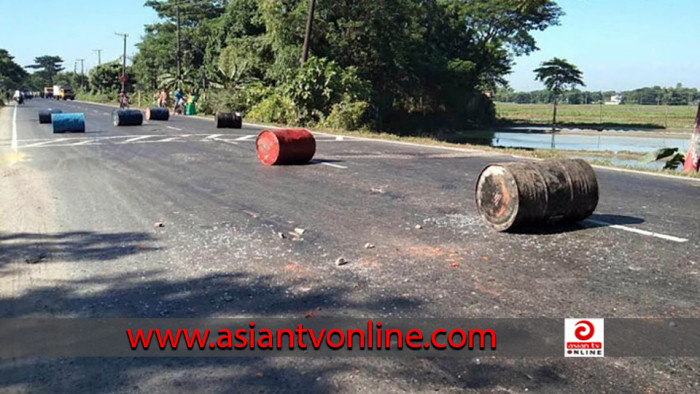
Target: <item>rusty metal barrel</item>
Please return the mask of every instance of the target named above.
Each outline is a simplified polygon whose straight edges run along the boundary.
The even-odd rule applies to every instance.
[[[242,128],[242,116],[238,113],[216,112],[215,117],[215,122],[216,128],[238,128],[238,129]]]
[[[148,120],[164,121],[168,121],[170,114],[168,108],[154,107],[146,108],[145,113],[145,119]]]
[[[312,159],[315,153],[316,145],[314,137],[307,129],[278,129],[276,130],[265,130],[260,133],[257,138],[256,143],[257,154],[260,161],[266,165],[277,165],[306,164]]]
[[[51,115],[53,114],[62,113],[61,109],[57,109],[49,108],[50,109],[40,111],[39,114],[39,123],[42,124],[50,124],[51,122]]]
[[[576,222],[588,218],[596,209],[600,197],[596,175],[593,169],[586,161],[579,159],[556,159],[537,162],[519,162],[490,164],[482,170],[477,182],[476,191],[476,205],[481,216],[490,226],[499,231],[507,231],[527,227]]]
[[[116,126],[138,126],[142,125],[143,121],[143,115],[140,110],[125,109],[121,110],[113,111],[113,124]]]

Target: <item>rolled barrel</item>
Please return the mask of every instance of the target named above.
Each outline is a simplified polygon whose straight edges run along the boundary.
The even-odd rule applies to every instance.
[[[478,179],[476,189],[476,205],[481,216],[489,225],[498,231],[506,231],[529,226],[548,225],[565,222],[576,222],[586,219],[595,211],[599,198],[599,192],[597,180],[594,170],[586,161],[579,159],[557,159],[538,162],[520,162],[491,164],[483,169]]]
[[[216,112],[215,117],[215,122],[216,128],[242,128],[242,116],[238,113],[234,113]]]
[[[53,133],[72,132],[85,132],[85,124],[84,115],[81,113],[69,113],[65,114],[61,113],[55,113],[51,115],[51,121]]]
[[[143,121],[143,115],[140,110],[128,110],[118,110],[113,113],[113,120],[115,126],[138,126],[142,125]]]
[[[315,153],[316,146],[314,137],[308,130],[302,129],[279,129],[275,130],[266,130],[261,132],[258,136],[256,142],[257,155],[260,161],[266,165],[275,165],[306,164],[312,159]]]
[[[154,107],[150,108],[147,108],[145,112],[145,119],[147,120],[168,121],[170,113],[167,108]]]
[[[39,114],[39,123],[42,124],[50,124],[51,122],[51,115],[53,114],[62,113],[62,111],[58,109],[54,109],[50,108],[49,109],[40,111]]]

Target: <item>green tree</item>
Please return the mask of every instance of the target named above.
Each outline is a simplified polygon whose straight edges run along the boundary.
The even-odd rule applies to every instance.
[[[0,88],[5,89],[15,89],[21,87],[28,75],[28,74],[21,66],[14,62],[14,57],[10,55],[8,51],[0,48]]]
[[[574,65],[562,59],[556,57],[548,61],[542,63],[540,67],[534,70],[536,74],[536,80],[543,82],[547,89],[552,94],[553,100],[553,108],[552,129],[556,130],[556,124],[557,104],[563,93],[566,89],[585,85],[582,79],[582,72]]]
[[[37,71],[46,74],[48,84],[53,84],[55,76],[60,72],[64,70],[64,68],[62,65],[63,61],[61,57],[57,56],[45,55],[34,59],[35,64],[27,66],[27,68],[39,70]]]

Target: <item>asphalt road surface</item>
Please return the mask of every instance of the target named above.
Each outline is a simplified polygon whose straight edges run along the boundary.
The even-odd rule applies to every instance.
[[[176,116],[167,122],[150,122],[140,127],[113,127],[109,106],[36,99],[0,109],[0,317],[302,317],[310,314],[320,317],[691,317],[700,318],[700,251],[696,241],[700,233],[700,181],[598,169],[601,201],[592,221],[551,231],[502,234],[491,231],[478,218],[473,198],[476,177],[486,164],[515,158],[487,153],[317,134],[317,154],[311,166],[265,167],[256,160],[254,141],[261,128],[249,126],[239,130],[217,130],[211,121]],[[697,359],[390,359],[337,358],[331,359],[44,359],[0,360],[0,391],[57,392],[224,392],[241,391],[360,392],[451,391],[510,392],[698,392],[700,364]],[[37,123],[38,110],[51,107],[86,114],[86,134],[52,134],[50,126]],[[341,256],[350,262],[342,267],[333,263]],[[301,237],[292,234],[297,227],[305,230]]]

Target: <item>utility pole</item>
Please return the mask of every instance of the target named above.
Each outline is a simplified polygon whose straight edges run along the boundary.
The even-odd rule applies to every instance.
[[[96,49],[92,51],[95,52],[96,52],[98,57],[98,66],[101,65],[101,55],[102,49]]]
[[[85,59],[76,59],[76,63],[77,62],[79,61],[81,64],[81,72],[80,85],[79,83],[81,90],[83,87],[84,67],[84,63]]]
[[[307,21],[305,37],[303,46],[303,50],[301,59],[301,63],[304,64],[308,60],[310,41],[312,32],[314,13],[315,12],[316,0],[310,0],[309,8],[309,12]]]
[[[181,61],[181,21],[180,4],[179,0],[176,4],[177,24],[177,39],[176,50],[177,72],[177,88],[180,89],[180,82],[182,78]]]
[[[126,62],[127,40],[128,34],[122,33],[115,33],[115,35],[124,37],[123,38],[124,43],[123,46],[123,66],[122,71],[121,86],[122,92],[125,92],[126,70]]]

